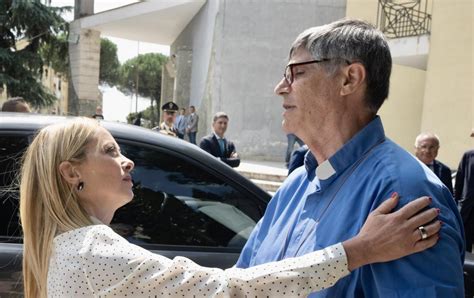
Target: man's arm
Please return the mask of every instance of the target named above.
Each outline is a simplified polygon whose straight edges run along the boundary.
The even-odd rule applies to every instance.
[[[454,195],[453,189],[452,180],[451,170],[447,166],[443,166],[442,171],[443,171],[442,176],[443,177],[442,181],[446,186],[449,189],[450,193]]]
[[[465,165],[466,153],[465,153],[462,158],[459,164],[456,176],[455,183],[455,189],[454,194],[456,201],[462,200],[463,198],[463,193],[465,172]]]
[[[360,268],[360,282],[366,296],[389,297],[464,297],[463,276],[464,246],[462,223],[454,201],[446,188],[438,185],[416,182],[422,184],[416,189],[399,186],[405,190],[401,193],[401,207],[422,194],[430,196],[433,200],[430,207],[440,208],[439,218],[443,223],[440,235],[440,241],[432,248],[423,252],[411,255],[392,262],[375,264]],[[377,195],[380,200],[388,195],[387,193]],[[381,202],[379,201],[375,203],[375,207]]]
[[[211,145],[209,140],[205,137],[203,137],[200,142],[199,144],[200,148],[211,154],[212,154],[211,149]]]

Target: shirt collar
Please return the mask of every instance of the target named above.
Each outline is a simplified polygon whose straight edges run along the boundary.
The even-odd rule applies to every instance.
[[[222,138],[218,135],[214,132],[216,131],[213,131],[213,133],[217,140],[222,139],[224,140],[226,138],[222,137]]]
[[[104,223],[100,221],[100,220],[93,216],[90,216],[90,218],[93,224],[98,225],[103,225]]]
[[[320,165],[318,165],[317,160],[311,152],[308,152],[305,157],[305,167],[308,173],[308,177],[311,181],[315,176],[322,182],[326,180],[329,182],[333,181],[337,176],[361,158],[370,150],[375,146],[385,140],[385,135],[382,123],[380,117],[376,116],[372,121],[368,123],[365,127],[356,134],[331,157]]]

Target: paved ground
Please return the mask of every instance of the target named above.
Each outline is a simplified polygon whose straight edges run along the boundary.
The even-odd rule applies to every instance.
[[[287,176],[288,171],[285,166],[284,162],[262,161],[258,161],[242,160],[239,167],[235,170],[246,172],[254,172],[258,173],[274,175]]]

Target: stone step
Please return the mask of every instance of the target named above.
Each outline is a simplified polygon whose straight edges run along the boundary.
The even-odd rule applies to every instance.
[[[265,180],[255,179],[250,179],[251,181],[263,189],[268,192],[272,195],[276,192],[281,185],[283,183],[279,182]]]
[[[252,180],[254,179],[258,180],[262,180],[282,183],[286,178],[288,176],[281,171],[278,171],[273,173],[267,172],[258,172],[242,170],[237,169],[240,174]]]

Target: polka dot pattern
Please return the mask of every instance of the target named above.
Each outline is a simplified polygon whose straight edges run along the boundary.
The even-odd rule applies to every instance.
[[[94,225],[70,231],[57,236],[54,241],[48,276],[48,297],[81,297],[85,296],[106,297],[206,297],[305,296],[309,293],[331,286],[339,279],[348,274],[347,259],[342,244],[337,244],[322,250],[299,257],[261,265],[246,269],[231,268],[226,270],[203,267],[183,257],[177,257],[172,260],[150,252],[138,246],[131,244],[105,225]]]

